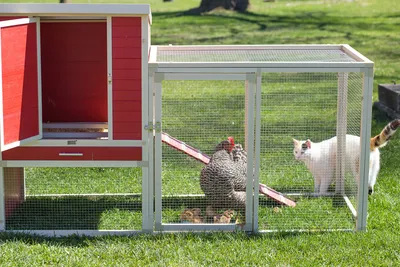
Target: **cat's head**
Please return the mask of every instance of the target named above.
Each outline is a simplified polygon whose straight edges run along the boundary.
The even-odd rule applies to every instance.
[[[311,153],[311,147],[312,143],[309,139],[305,141],[300,141],[293,138],[293,142],[294,146],[293,153],[295,157],[296,160],[304,160],[308,158]]]

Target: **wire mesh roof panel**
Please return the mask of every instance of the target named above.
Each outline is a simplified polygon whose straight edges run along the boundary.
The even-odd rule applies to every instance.
[[[340,49],[267,49],[218,49],[213,48],[207,49],[178,49],[159,49],[157,52],[157,62],[357,62],[357,60],[350,56]]]

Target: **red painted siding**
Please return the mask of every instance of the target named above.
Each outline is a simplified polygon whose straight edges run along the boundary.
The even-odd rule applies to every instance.
[[[129,160],[140,161],[142,158],[142,148],[138,147],[19,147],[2,152],[3,160]],[[82,153],[82,156],[60,156],[59,153]]]
[[[7,144],[34,136],[39,134],[38,101],[38,85],[37,52],[36,23],[7,27],[1,29],[1,54],[3,97],[4,133],[4,143]]]
[[[112,19],[112,58],[113,80],[113,138],[117,140],[124,140],[126,139],[141,140],[141,126],[142,122],[141,105],[141,64],[142,60],[141,51],[141,17],[129,18],[120,18],[116,17]]]
[[[41,27],[42,75],[42,83],[43,121],[48,122],[108,122],[107,97],[107,39],[106,22],[42,22]]]

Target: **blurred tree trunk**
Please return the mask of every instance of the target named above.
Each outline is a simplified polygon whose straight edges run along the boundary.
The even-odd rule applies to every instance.
[[[240,12],[245,12],[249,6],[250,4],[250,0],[201,0],[200,6],[197,8],[192,9],[187,12],[187,13],[194,14],[199,14],[213,10],[213,9],[221,7],[228,10],[234,10]]]
[[[72,3],[72,0],[59,0],[59,3]]]
[[[241,12],[245,12],[247,9],[249,5],[249,0],[202,0],[200,5],[200,9],[204,9],[205,11],[209,11],[219,7],[223,7],[224,9],[235,10]]]

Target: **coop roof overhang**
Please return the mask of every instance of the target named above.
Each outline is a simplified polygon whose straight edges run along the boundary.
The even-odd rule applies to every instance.
[[[151,53],[149,59],[149,68],[216,68],[358,68],[372,68],[374,63],[347,44],[339,44],[337,45],[232,45],[228,46],[224,45],[198,46],[151,46]]]
[[[0,16],[66,16],[148,16],[151,24],[151,10],[149,4],[0,4]]]

